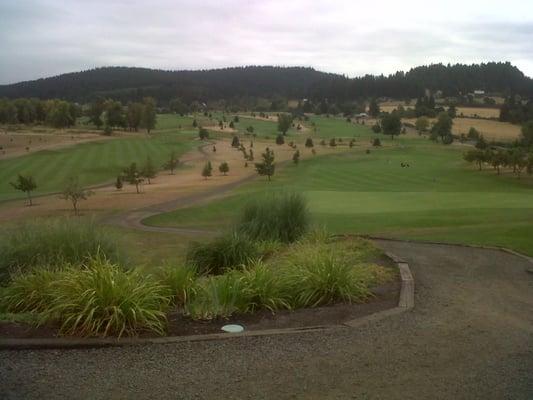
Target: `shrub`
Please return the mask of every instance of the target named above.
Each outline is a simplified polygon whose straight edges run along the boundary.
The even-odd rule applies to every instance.
[[[194,319],[211,319],[219,317],[228,317],[237,312],[245,312],[248,306],[248,299],[246,294],[243,289],[243,285],[238,274],[233,274],[229,273],[224,275],[206,277],[198,280],[195,289],[195,295],[190,301],[185,304],[184,313]]]
[[[290,243],[295,241],[301,237],[308,229],[310,218],[305,198],[302,195],[293,193],[286,193],[263,197],[251,202],[246,205],[239,225],[238,230],[255,240],[274,240],[286,243]]]
[[[374,138],[372,144],[374,147],[378,147],[381,146],[381,142],[379,138]]]
[[[159,269],[157,276],[159,279],[161,284],[168,290],[168,294],[172,299],[172,303],[176,305],[183,306],[192,295],[194,291],[194,287],[195,281],[198,275],[195,267],[191,265],[178,266],[180,267],[170,266],[166,266]]]
[[[133,335],[146,330],[163,334],[166,326],[165,310],[169,302],[165,287],[155,282],[150,276],[142,275],[137,270],[125,271],[101,256],[87,261],[83,266],[67,266],[59,270],[47,270],[41,269],[17,276],[6,290],[5,302],[7,311],[40,313],[40,322],[55,322],[59,324],[61,334],[88,336]]]
[[[26,270],[32,267],[41,265],[80,264],[89,258],[98,254],[105,257],[114,263],[125,265],[126,261],[122,248],[116,236],[95,224],[94,220],[64,219],[57,219],[53,220],[39,220],[21,225],[4,232],[0,241],[0,284],[8,281],[10,273],[17,270]]]
[[[205,274],[221,274],[227,269],[237,267],[259,258],[259,252],[257,246],[247,237],[233,231],[232,233],[221,236],[210,242],[204,243],[193,243],[189,249],[187,255],[187,261],[198,269],[199,272]]]
[[[360,269],[344,261],[330,251],[312,252],[305,251],[299,254],[293,261],[288,273],[294,283],[292,291],[293,295],[292,303],[296,307],[313,307],[340,302],[355,302],[364,300],[371,294]]]

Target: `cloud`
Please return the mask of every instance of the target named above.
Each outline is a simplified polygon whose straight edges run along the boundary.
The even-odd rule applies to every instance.
[[[433,62],[467,63],[493,61],[510,61],[517,64],[529,76],[533,76],[533,14],[527,0],[468,2],[453,0],[431,4],[431,11],[426,1],[414,0],[407,2],[384,0],[378,2],[338,0],[334,1],[231,0],[227,1],[115,0],[72,1],[48,0],[22,0],[0,3],[0,83],[7,83],[107,65],[142,66],[167,69],[201,69],[254,64],[311,66],[321,70],[355,76],[368,73],[390,73]]]

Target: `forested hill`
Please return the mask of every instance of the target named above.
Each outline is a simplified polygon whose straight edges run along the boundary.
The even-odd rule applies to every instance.
[[[87,102],[99,96],[113,98],[125,102],[151,96],[164,103],[174,98],[180,98],[188,102],[195,100],[204,101],[248,97],[323,98],[342,100],[380,96],[402,98],[419,96],[427,89],[443,91],[444,95],[464,94],[479,89],[490,92],[533,95],[533,81],[509,63],[488,63],[471,65],[447,65],[437,64],[413,68],[409,71],[386,76],[367,76],[351,79],[340,75],[320,72],[310,68],[290,67],[253,66],[210,70],[188,71],[167,71],[142,68],[118,67],[106,67],[41,79],[0,86],[0,97],[16,98],[20,97],[61,98],[72,101]]]

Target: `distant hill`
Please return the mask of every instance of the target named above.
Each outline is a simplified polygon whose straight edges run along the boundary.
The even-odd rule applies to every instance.
[[[86,102],[100,96],[113,98],[125,102],[151,95],[162,103],[178,97],[188,102],[195,100],[203,101],[249,97],[272,98],[278,96],[289,98],[304,98],[346,100],[376,96],[383,96],[399,98],[416,97],[422,95],[425,89],[440,90],[446,95],[464,94],[479,89],[489,92],[524,94],[529,96],[533,95],[533,80],[527,77],[517,68],[508,63],[487,63],[470,65],[448,65],[436,64],[414,68],[407,72],[400,72],[387,76],[367,76],[351,79],[340,75],[317,71],[311,68],[297,67],[252,66],[209,70],[187,71],[168,71],[143,68],[119,67],[106,67],[7,85],[0,85],[0,97],[15,98],[19,97],[60,98],[73,101]]]

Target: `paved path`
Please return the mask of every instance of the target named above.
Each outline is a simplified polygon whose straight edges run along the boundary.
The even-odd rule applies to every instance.
[[[0,398],[5,399],[351,399],[496,399],[533,400],[533,275],[526,273],[527,261],[499,251],[397,242],[377,242],[383,247],[407,260],[416,279],[416,304],[414,310],[358,329],[341,328],[332,332],[250,338],[238,338],[221,341],[186,343],[140,347],[60,351],[56,350],[0,352]]]

